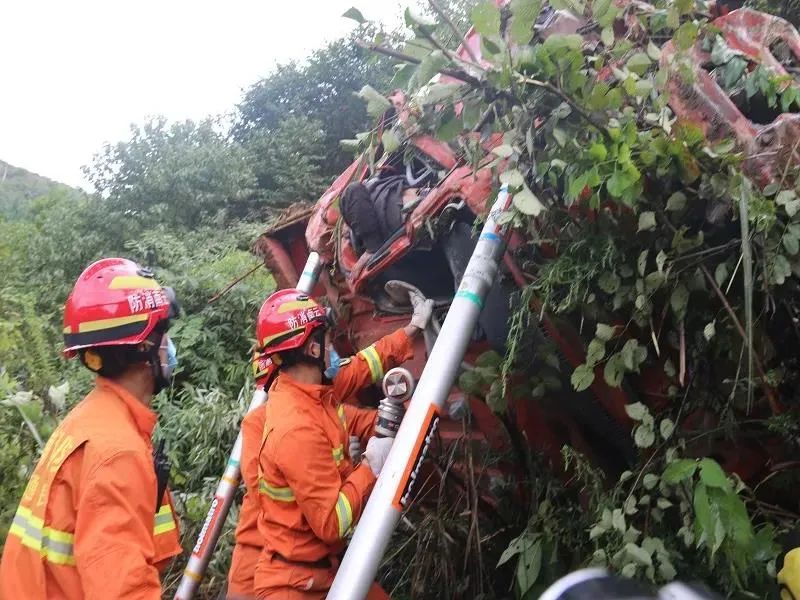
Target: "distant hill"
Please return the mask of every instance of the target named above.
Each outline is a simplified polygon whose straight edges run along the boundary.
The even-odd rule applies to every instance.
[[[68,191],[73,190],[69,186],[12,165],[0,160],[0,217],[12,220],[23,218],[27,212],[28,206],[31,200],[57,189]]]

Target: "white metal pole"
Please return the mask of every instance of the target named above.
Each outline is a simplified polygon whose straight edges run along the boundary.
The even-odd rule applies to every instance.
[[[179,600],[190,600],[195,595],[215,548],[241,478],[240,466],[242,442],[242,435],[240,430],[230,455],[226,467],[217,487],[209,510],[184,572],[174,599]],[[308,258],[296,288],[310,295],[315,286],[322,268],[322,262],[318,253],[312,252]],[[267,398],[266,390],[258,389],[254,394],[248,409],[248,413],[264,404]]]
[[[493,206],[426,364],[388,457],[362,515],[328,595],[328,600],[360,600],[365,598],[372,584],[392,533],[414,492],[419,469],[437,429],[442,408],[457,374],[485,299],[495,279],[505,248],[506,226],[499,226],[496,220],[500,213],[509,207],[510,197],[504,184]]]

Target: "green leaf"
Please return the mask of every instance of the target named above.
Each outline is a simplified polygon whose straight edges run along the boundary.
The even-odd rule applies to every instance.
[[[462,88],[462,84],[454,84],[450,83],[446,84],[442,83],[436,83],[426,86],[418,97],[419,100],[422,105],[427,105],[436,104],[454,95],[456,91]]]
[[[788,232],[782,236],[782,243],[788,254],[793,255],[797,254],[800,249],[800,242],[797,237],[796,237]]]
[[[615,332],[615,328],[609,325],[601,323],[596,324],[596,331],[595,336],[599,339],[603,341],[608,341],[614,337]]]
[[[630,404],[626,404],[624,407],[625,411],[632,420],[639,421],[643,420],[645,416],[649,414],[649,410],[645,405],[640,402]]]
[[[601,32],[601,40],[606,47],[610,48],[613,46],[615,39],[613,27],[609,26],[603,28]]]
[[[695,488],[693,503],[696,520],[695,525],[698,540],[704,532],[706,539],[706,544],[709,549],[713,549],[715,536],[715,520],[713,517],[706,486],[700,482]]]
[[[712,459],[705,458],[700,461],[700,478],[703,483],[709,487],[719,488],[730,492],[731,487],[726,475],[718,463]]]
[[[604,272],[598,279],[598,285],[606,294],[614,294],[620,288],[621,281],[618,275],[612,272]]]
[[[516,188],[520,187],[525,184],[524,178],[521,172],[517,169],[511,169],[501,173],[499,177],[501,183],[508,184],[512,188]]]
[[[666,253],[661,249],[656,257],[656,263],[659,273],[663,273],[666,262],[668,258]]]
[[[512,558],[523,552],[538,539],[529,535],[528,532],[524,532],[523,534],[511,541],[502,554],[496,566],[499,567],[507,562]]]
[[[645,359],[640,360],[641,356],[640,347],[636,339],[630,339],[625,344],[620,352],[625,368],[629,371],[634,371],[638,372],[640,364]],[[646,348],[645,350],[645,356],[646,358]]]
[[[659,427],[660,432],[662,439],[666,440],[671,436],[675,428],[675,424],[671,419],[665,418],[660,422]]]
[[[623,533],[627,530],[624,514],[621,509],[614,509],[612,515],[612,524],[613,528]]]
[[[672,485],[679,483],[693,476],[698,467],[697,462],[693,459],[678,459],[669,463],[662,475],[662,480],[666,483]]]
[[[382,134],[381,140],[383,144],[384,152],[388,154],[393,152],[400,147],[400,141],[395,133],[391,130],[385,130]]]
[[[654,229],[656,225],[655,213],[651,211],[647,211],[640,213],[639,217],[638,230],[639,232],[644,231],[649,231]]]
[[[572,50],[581,50],[583,43],[583,36],[576,34],[552,34],[544,41],[543,47],[550,51],[554,51],[567,49]]]
[[[635,54],[627,61],[626,65],[627,69],[639,75],[644,73],[652,63],[647,54],[640,52]]]
[[[517,581],[520,591],[523,596],[534,586],[539,576],[541,568],[542,554],[541,540],[537,539],[535,543],[528,547],[521,553],[518,561],[516,575]]]
[[[606,363],[604,369],[604,379],[611,387],[619,387],[622,382],[625,370],[623,360],[619,354],[614,354]]]
[[[503,394],[503,386],[501,380],[496,379],[491,385],[488,393],[486,397],[486,403],[492,411],[494,413],[500,415],[505,414],[507,410],[507,399],[505,394]]]
[[[627,543],[624,548],[626,553],[630,559],[643,566],[652,566],[652,559],[650,555],[647,551],[635,544],[631,543]]]
[[[459,376],[458,383],[459,388],[466,393],[477,396],[482,394],[483,388],[483,384],[480,375],[473,370],[465,371]]]
[[[545,208],[536,195],[524,184],[522,190],[514,194],[512,202],[516,209],[525,215],[537,217]]]
[[[687,306],[688,306],[689,292],[685,285],[681,283],[674,290],[670,298],[671,307],[674,313],[680,318],[681,318],[685,315]]]
[[[666,206],[666,211],[680,211],[684,209],[686,204],[687,197],[684,193],[679,191],[674,193],[668,198]]]
[[[658,61],[661,57],[661,51],[659,47],[655,45],[652,41],[649,41],[647,47],[647,56],[654,61]]]
[[[430,18],[419,12],[417,8],[413,6],[408,6],[404,12],[404,17],[406,25],[413,28],[416,25],[427,27],[434,27],[438,23]]]
[[[656,474],[648,473],[642,478],[643,485],[647,490],[651,490],[658,484],[659,478]]]
[[[639,255],[637,259],[637,271],[639,275],[643,277],[646,271],[647,265],[647,259],[649,254],[649,250],[643,250]]]
[[[620,198],[632,185],[634,181],[625,171],[618,170],[613,173],[606,183],[609,194],[616,198]]]
[[[426,51],[421,61],[414,74],[413,79],[414,84],[419,87],[426,84],[447,64],[448,60],[439,49],[431,51]]]
[[[722,287],[724,283],[728,277],[728,268],[725,262],[718,264],[715,270],[715,280],[718,286]]]
[[[571,383],[574,389],[579,392],[585,390],[593,383],[595,375],[593,370],[588,364],[581,364],[576,367],[571,377]]]
[[[507,158],[513,155],[515,149],[511,145],[505,144],[496,147],[492,149],[492,153],[502,158]]]
[[[347,18],[355,21],[360,24],[367,22],[360,11],[354,7],[350,7],[345,13],[341,14],[343,18]]]
[[[780,182],[771,182],[763,188],[762,192],[765,197],[770,197],[776,194],[780,189]],[[794,193],[790,190],[784,190],[792,194]]]
[[[710,341],[714,337],[715,333],[715,320],[709,323],[704,327],[703,334],[706,341]]]
[[[510,5],[512,16],[510,32],[512,41],[517,44],[522,45],[527,44],[531,39],[533,35],[533,26],[541,10],[542,0],[512,0]]]
[[[589,343],[586,356],[586,364],[592,367],[604,358],[606,349],[605,348],[605,342],[595,338]]]
[[[480,35],[487,37],[499,35],[500,25],[500,11],[493,1],[484,1],[475,6],[471,13],[471,21]]]
[[[482,353],[475,361],[476,366],[479,367],[498,370],[503,362],[503,356],[494,350],[489,350],[489,351]]]
[[[651,424],[641,424],[634,430],[634,441],[637,447],[642,448],[649,448],[655,443],[655,433]]]
[[[697,39],[699,29],[697,24],[691,21],[687,21],[677,29],[674,35],[674,39],[677,47],[681,50],[687,50],[693,46]]]
[[[391,107],[390,101],[369,85],[364,85],[357,95],[367,102],[367,111],[370,116],[374,117],[378,117]]]
[[[553,136],[558,144],[563,148],[566,144],[567,140],[567,136],[563,129],[558,127],[554,127],[552,132]]]
[[[601,143],[595,143],[590,146],[588,153],[591,158],[596,161],[603,161],[607,158],[608,152],[605,146]]]

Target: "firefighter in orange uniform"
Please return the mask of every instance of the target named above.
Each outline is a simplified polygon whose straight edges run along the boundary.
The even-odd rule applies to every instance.
[[[432,301],[417,304],[410,324],[355,356],[354,362],[363,362],[362,368],[349,369],[349,376],[343,371],[333,386],[327,374],[325,334],[328,324],[324,311],[316,302],[297,290],[289,289],[275,293],[264,303],[259,314],[259,350],[277,366],[279,373],[269,389],[269,398],[264,411],[264,428],[258,462],[259,532],[263,541],[263,547],[256,569],[254,583],[256,598],[281,600],[315,600],[324,598],[332,583],[344,548],[344,540],[357,522],[390,450],[393,439],[371,437],[374,424],[374,412],[344,406],[336,395],[340,391],[346,394],[358,388],[368,372],[376,383],[382,378],[383,360],[399,362],[411,357],[411,339],[423,329],[431,317]],[[351,434],[367,441],[359,466],[353,466],[349,448]],[[388,598],[385,592],[375,584],[368,598]]]
[[[176,357],[166,329],[178,310],[172,289],[160,287],[149,271],[126,259],[110,258],[94,262],[81,275],[66,302],[64,318],[65,356],[76,357],[97,376],[94,388],[66,417],[51,436],[30,479],[13,520],[0,565],[0,597],[7,599],[120,599],[155,600],[161,597],[159,570],[181,551],[177,525],[165,477],[156,477],[151,436],[157,417],[149,406],[155,394],[169,384]]]
[[[265,407],[261,406],[248,413],[243,419],[241,428],[242,436],[241,471],[246,490],[241,506],[235,535],[236,539],[228,581],[228,600],[237,600],[254,597],[254,579],[256,564],[264,544],[257,525],[259,511],[258,458],[265,421]],[[359,390],[371,384],[380,384],[385,372],[413,357],[409,334],[413,335],[419,330],[415,327],[398,330],[357,353],[356,357],[332,361],[335,365],[326,369],[326,376],[332,380],[333,398],[346,399]],[[347,456],[351,460],[354,453],[364,447],[372,433],[377,411],[373,409],[362,409],[349,404],[341,404],[348,424],[349,439]],[[253,363],[257,387],[268,386],[272,383],[276,370],[272,360],[259,353]],[[258,318],[257,327],[257,339],[261,340],[269,335],[270,320]]]

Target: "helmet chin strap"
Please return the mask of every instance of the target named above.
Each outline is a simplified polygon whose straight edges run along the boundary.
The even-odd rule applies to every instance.
[[[331,380],[325,376],[326,365],[325,362],[326,351],[325,344],[325,328],[321,328],[313,334],[313,339],[319,344],[320,352],[318,358],[303,352],[304,363],[305,362],[316,367],[320,370],[323,385],[330,385]]]

